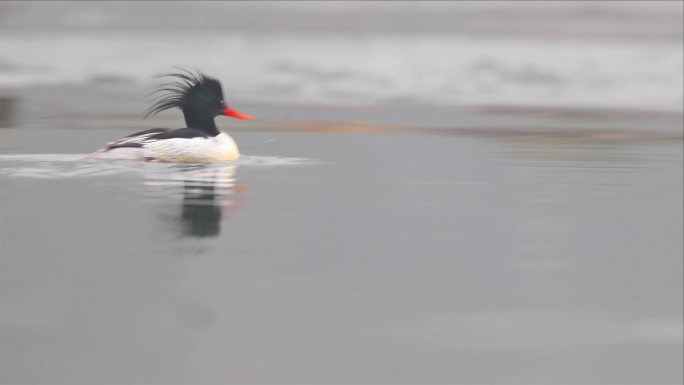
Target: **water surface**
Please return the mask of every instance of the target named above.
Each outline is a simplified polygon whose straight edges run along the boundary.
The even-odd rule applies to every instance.
[[[136,384],[169,383],[448,383],[479,384],[510,383],[674,384],[682,381],[682,143],[617,143],[520,140],[413,134],[240,132],[235,136],[247,158],[232,165],[101,164],[79,161],[79,155],[120,134],[119,130],[29,130],[22,132],[0,131],[3,154],[0,158],[0,232],[1,238],[0,277],[0,378],[3,383]],[[60,134],[75,138],[69,142],[18,141],[22,137],[48,138]]]

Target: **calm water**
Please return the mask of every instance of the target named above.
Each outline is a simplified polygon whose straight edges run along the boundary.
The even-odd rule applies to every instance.
[[[247,157],[234,165],[205,166],[104,164],[80,162],[78,156],[125,132],[118,130],[0,130],[0,234],[1,238],[0,277],[0,378],[3,383],[117,384],[300,383],[449,383],[478,384],[511,383],[673,384],[682,382],[682,142],[625,144],[487,139],[409,134],[341,134],[241,132],[235,135]],[[74,140],[55,140],[58,134]]]

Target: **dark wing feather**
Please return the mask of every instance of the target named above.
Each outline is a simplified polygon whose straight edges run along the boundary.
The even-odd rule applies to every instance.
[[[105,150],[109,150],[117,148],[128,147],[140,148],[150,141],[168,139],[180,138],[184,139],[199,138],[209,138],[208,134],[201,130],[192,128],[181,128],[172,130],[161,128],[156,128],[138,132],[113,142],[108,143]]]
[[[154,129],[150,129],[137,132],[129,135],[124,138],[130,138],[142,135],[160,133],[166,132],[170,130],[171,129],[165,128],[152,128]]]
[[[116,141],[108,143],[105,149],[110,150],[115,148],[128,147],[143,147],[144,142],[152,138],[156,135],[162,134],[169,131],[169,129],[163,128],[155,128],[134,133]]]
[[[180,128],[160,133],[153,136],[149,138],[153,140],[164,139],[168,139],[179,138],[188,139],[201,137],[203,138],[207,138],[210,136],[202,130],[191,128]]]

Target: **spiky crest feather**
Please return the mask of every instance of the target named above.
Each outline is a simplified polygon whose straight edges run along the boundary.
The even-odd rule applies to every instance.
[[[177,107],[181,109],[189,104],[193,96],[200,90],[207,90],[215,94],[219,97],[222,97],[222,88],[220,83],[217,79],[207,76],[197,69],[193,72],[179,67],[173,67],[183,72],[163,74],[156,76],[160,78],[167,77],[173,77],[178,78],[178,80],[161,84],[155,91],[151,92],[148,96],[160,93],[152,99],[152,104],[144,113],[144,119],[165,110]]]

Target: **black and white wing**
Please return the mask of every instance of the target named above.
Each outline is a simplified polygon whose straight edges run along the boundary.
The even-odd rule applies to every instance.
[[[158,135],[165,133],[169,131],[169,129],[163,128],[155,128],[134,133],[118,140],[111,142],[107,143],[105,150],[109,150],[117,148],[128,147],[138,148],[142,147],[145,143],[147,141]]]
[[[143,147],[148,141],[153,140],[154,136],[166,133],[170,129],[160,128],[156,128],[147,130],[141,131],[109,143],[104,147],[93,153],[85,157],[85,159],[94,160],[147,160],[150,155]]]

